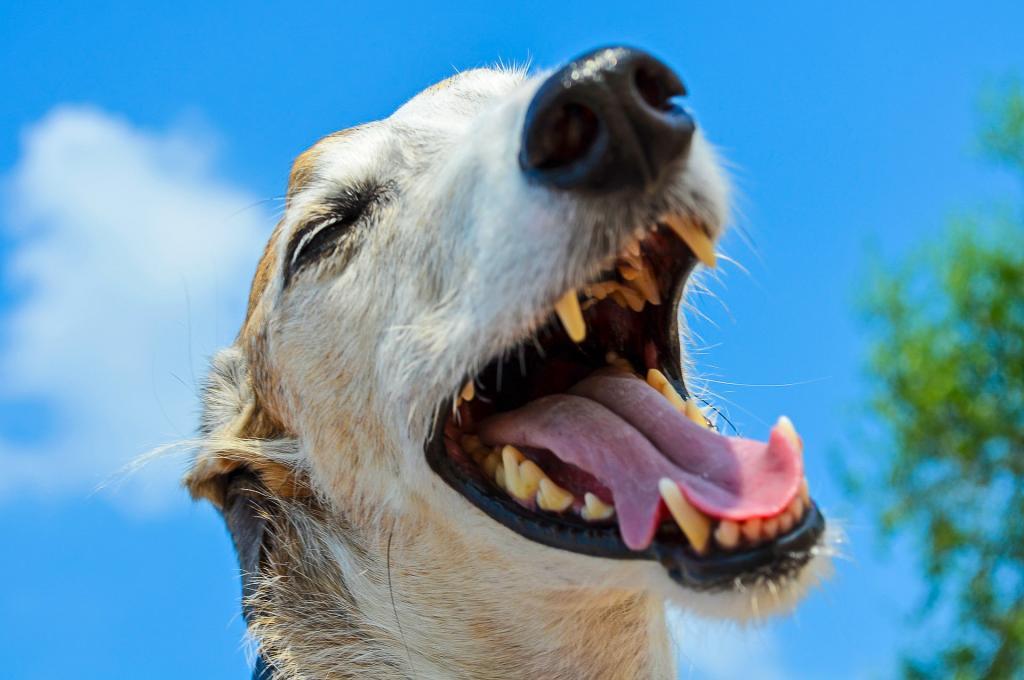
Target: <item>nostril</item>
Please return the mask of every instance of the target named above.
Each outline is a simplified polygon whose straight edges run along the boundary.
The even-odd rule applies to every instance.
[[[676,161],[685,157],[695,130],[693,119],[674,99],[686,93],[681,80],[672,70],[649,54],[621,47],[609,47],[584,55],[547,77],[539,86],[525,113],[518,159],[520,167],[531,182],[559,189],[612,190],[640,190],[655,184]]]
[[[586,156],[598,138],[600,127],[600,121],[592,109],[581,104],[569,102],[562,105],[550,113],[547,122],[535,128],[537,132],[527,149],[528,155],[527,161],[530,167],[540,170],[551,170],[566,167]]]
[[[685,89],[679,79],[663,68],[655,68],[647,64],[641,64],[635,70],[633,77],[634,86],[644,102],[653,109],[663,112],[669,112],[675,108],[672,101],[673,97],[684,95]]]

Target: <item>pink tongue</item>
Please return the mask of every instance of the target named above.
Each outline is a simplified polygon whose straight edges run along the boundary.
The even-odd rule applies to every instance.
[[[644,381],[624,372],[599,372],[575,385],[568,394],[551,395],[531,402],[517,410],[496,415],[479,424],[479,436],[490,445],[505,444],[550,450],[562,460],[591,473],[612,491],[622,538],[631,550],[643,550],[650,544],[661,517],[661,502],[657,484],[663,476],[674,480],[692,504],[714,518],[740,521],[779,514],[796,495],[803,475],[801,451],[776,427],[772,429],[768,444],[742,438],[722,436],[690,421]]]

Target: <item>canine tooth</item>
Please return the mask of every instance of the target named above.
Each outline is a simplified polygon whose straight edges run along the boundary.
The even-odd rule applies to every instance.
[[[661,389],[660,391],[677,410],[681,412],[686,412],[686,403],[671,384],[672,383],[666,383]]]
[[[669,384],[667,377],[659,370],[654,368],[650,368],[647,373],[646,380],[649,385],[660,392],[665,385]]]
[[[779,516],[763,520],[762,529],[762,535],[769,540],[775,538],[779,532]]]
[[[561,512],[567,509],[574,502],[574,497],[572,493],[560,487],[546,477],[539,481],[539,489],[536,496],[536,500],[539,507],[543,510],[548,511]]]
[[[698,554],[703,554],[706,550],[710,534],[711,520],[690,504],[682,493],[677,484],[669,478],[662,478],[659,482],[659,492],[674,519],[688,539],[691,545]]]
[[[521,484],[521,489],[527,498],[533,497],[536,493],[538,489],[540,481],[547,476],[540,467],[531,460],[527,459],[522,462],[519,466],[519,476]]]
[[[779,417],[776,426],[784,437],[789,440],[792,446],[802,453],[803,451],[803,443],[796,431],[792,421],[785,415]]]
[[[597,521],[610,518],[614,513],[614,505],[606,504],[602,501],[594,494],[590,492],[586,492],[584,498],[585,505],[581,510],[581,516],[588,521]]]
[[[802,500],[804,505],[808,507],[810,506],[809,486],[805,477],[801,483],[799,491],[799,495]]]
[[[577,343],[582,342],[586,335],[586,327],[578,299],[576,289],[571,289],[555,303],[555,311],[562,324],[570,338]]]
[[[496,485],[503,490],[507,490],[505,473],[503,465],[499,463],[496,467],[494,473],[494,478]]]
[[[763,522],[759,517],[744,521],[740,526],[742,535],[750,542],[754,543],[760,540]]]
[[[693,399],[690,399],[685,402],[685,415],[693,422],[705,428],[709,428],[710,426],[708,420],[703,412],[696,404]]]
[[[475,386],[473,380],[469,380],[466,384],[462,389],[460,395],[461,399],[467,402],[472,401],[475,397]]]
[[[687,413],[686,408],[686,403],[678,393],[665,375],[660,370],[652,368],[648,370],[647,377],[647,383],[663,395],[678,410],[682,413]]]
[[[795,522],[793,515],[788,510],[782,513],[778,518],[778,527],[780,534],[786,534],[791,530]]]
[[[739,544],[740,536],[740,526],[737,522],[726,520],[722,520],[719,524],[714,533],[715,541],[722,547],[728,549],[733,549]]]
[[[662,220],[679,236],[704,265],[713,269],[716,265],[716,257],[713,244],[710,238],[696,222],[678,215],[668,214]]]

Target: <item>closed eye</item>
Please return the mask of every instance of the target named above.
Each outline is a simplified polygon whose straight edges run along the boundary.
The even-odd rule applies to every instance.
[[[335,252],[345,236],[366,217],[367,213],[387,195],[385,187],[378,185],[349,188],[330,199],[319,217],[310,220],[296,229],[289,240],[286,252],[286,262],[285,285],[287,286],[293,276],[303,268]]]

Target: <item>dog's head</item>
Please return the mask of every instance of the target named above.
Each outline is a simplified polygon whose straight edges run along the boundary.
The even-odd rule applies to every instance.
[[[824,527],[803,480],[802,443],[784,418],[764,443],[721,435],[687,392],[678,307],[694,267],[715,265],[714,247],[728,219],[726,184],[712,149],[678,99],[686,93],[675,73],[647,54],[616,47],[591,53],[552,74],[530,77],[516,70],[467,71],[424,91],[387,118],[330,136],[302,155],[293,168],[284,217],[270,240],[253,284],[247,320],[235,346],[218,357],[207,397],[204,433],[213,444],[200,457],[188,481],[195,492],[218,500],[218,479],[241,464],[257,472],[273,494],[310,493],[342,514],[353,532],[400,527],[406,549],[426,560],[495,564],[510,580],[664,592],[689,605],[711,602],[710,611],[746,615],[762,589],[773,592],[760,606],[786,601],[784,586],[798,584]]]

